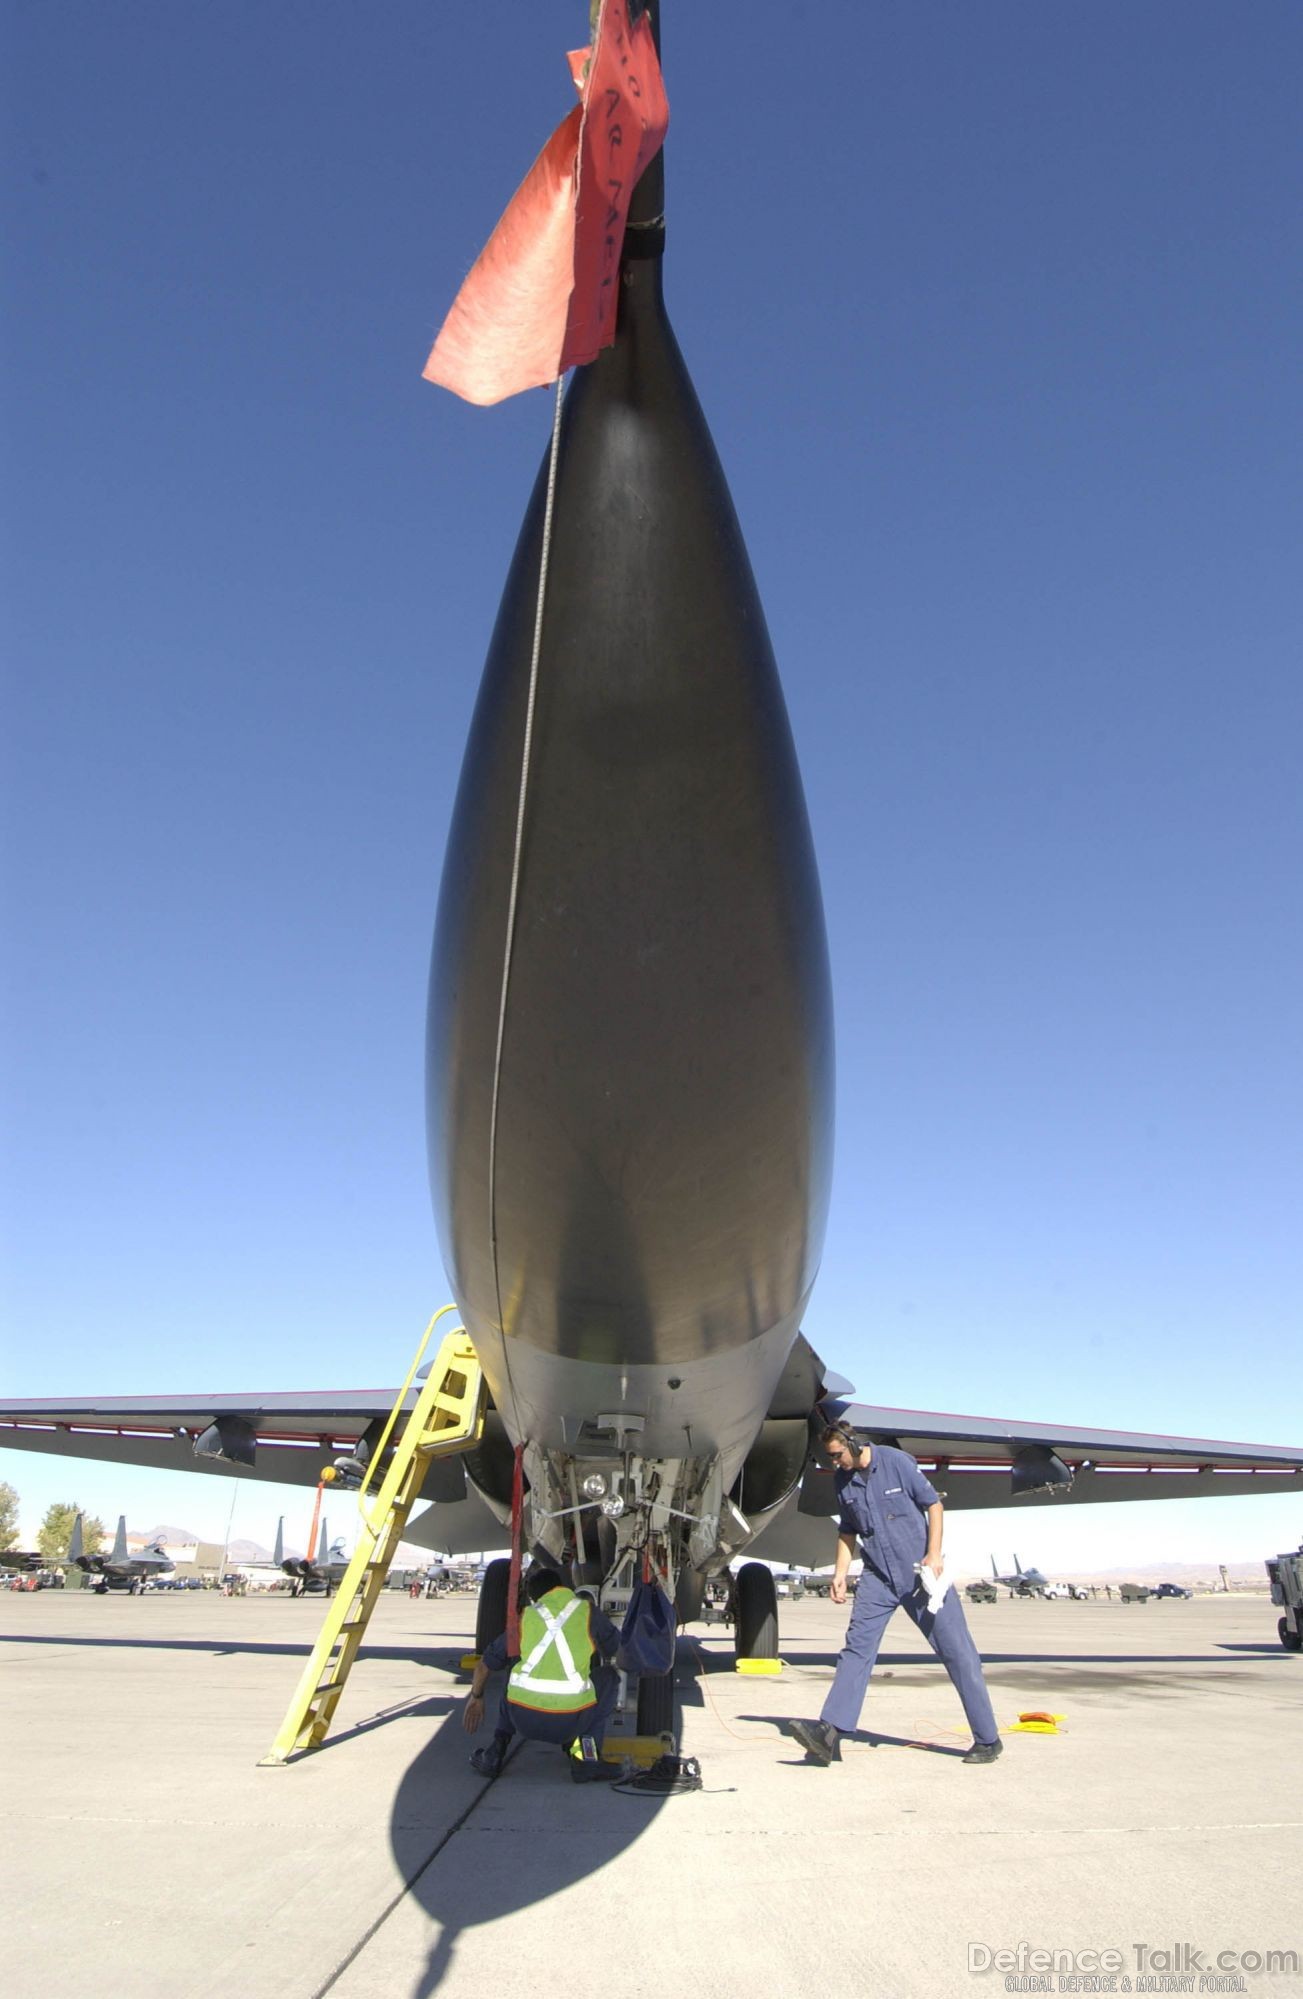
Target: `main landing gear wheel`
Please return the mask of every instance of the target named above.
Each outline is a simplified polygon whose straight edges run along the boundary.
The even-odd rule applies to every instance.
[[[486,1569],[478,1601],[475,1642],[475,1652],[481,1656],[490,1644],[506,1630],[511,1563],[509,1558],[499,1558],[489,1563]]]
[[[641,1675],[638,1682],[637,1697],[637,1733],[640,1738],[674,1732],[674,1675],[672,1671],[662,1675]]]
[[[1298,1652],[1303,1649],[1303,1633],[1296,1629],[1292,1629],[1287,1619],[1283,1617],[1278,1620],[1278,1633],[1282,1646],[1289,1651]]]
[[[701,1617],[706,1577],[700,1572],[684,1567],[680,1572],[676,1586],[674,1604],[677,1625],[685,1625]]]
[[[758,1561],[742,1565],[735,1578],[735,1660],[776,1659],[778,1655],[778,1612],[776,1588],[772,1572]]]

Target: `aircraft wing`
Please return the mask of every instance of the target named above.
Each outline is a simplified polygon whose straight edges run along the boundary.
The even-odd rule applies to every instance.
[[[312,1487],[333,1458],[353,1451],[370,1424],[389,1415],[396,1388],[357,1390],[58,1400],[16,1400],[0,1406],[0,1449],[27,1450],[187,1473],[200,1472]],[[448,1457],[429,1466],[422,1497],[436,1503],[411,1518],[404,1540],[447,1554],[472,1553],[504,1545],[502,1524],[469,1483],[460,1460]],[[216,1422],[236,1419],[253,1448],[251,1463],[196,1455],[195,1444]]]
[[[1303,1449],[924,1412],[851,1403],[835,1398],[822,1402],[819,1413],[847,1424],[869,1440],[898,1444],[918,1459],[951,1510],[1120,1500],[1243,1494],[1273,1490],[1303,1495]],[[352,1451],[368,1426],[392,1407],[393,1389],[15,1402],[0,1407],[0,1446],[188,1472],[199,1471],[311,1486],[332,1457]],[[411,1521],[407,1539],[453,1555],[502,1545],[502,1528],[453,1457],[432,1465],[423,1493],[436,1506]],[[810,1462],[799,1487],[775,1513],[748,1550],[776,1563],[817,1568],[832,1561],[835,1502],[832,1476]],[[245,1423],[255,1447],[252,1464],[195,1455],[195,1441],[218,1419]]]
[[[828,1420],[842,1422],[869,1441],[894,1444],[915,1456],[950,1510],[966,1509],[1281,1492],[1303,1496],[1303,1448],[1253,1444],[908,1410],[828,1400],[821,1407]],[[819,1567],[832,1562],[836,1508],[833,1475],[810,1462],[798,1489],[784,1502],[747,1551],[779,1564]]]

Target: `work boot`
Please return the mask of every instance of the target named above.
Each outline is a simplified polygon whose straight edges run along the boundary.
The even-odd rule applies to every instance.
[[[504,1766],[506,1743],[496,1735],[491,1742],[475,1750],[472,1754],[470,1760],[471,1767],[481,1776],[491,1779],[498,1777]]]
[[[968,1765],[988,1764],[995,1761],[1003,1752],[1002,1740],[997,1739],[991,1742],[975,1741],[961,1759]]]
[[[834,1725],[823,1721],[810,1722],[796,1721],[791,1724],[791,1733],[813,1761],[823,1766],[828,1766],[835,1760],[840,1760],[839,1745],[840,1732]]]

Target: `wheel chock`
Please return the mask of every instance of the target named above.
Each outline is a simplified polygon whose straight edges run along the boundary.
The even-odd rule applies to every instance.
[[[763,1676],[770,1677],[780,1675],[782,1670],[782,1660],[777,1658],[742,1658],[735,1661],[735,1669],[738,1674],[750,1676]]]
[[[480,1660],[480,1655],[474,1652],[470,1652],[462,1655],[459,1661],[459,1671],[473,1673]]]
[[[623,1737],[617,1735],[605,1737],[600,1755],[603,1761],[618,1763],[627,1758],[640,1768],[649,1768],[674,1747],[673,1737],[668,1732],[655,1735]]]

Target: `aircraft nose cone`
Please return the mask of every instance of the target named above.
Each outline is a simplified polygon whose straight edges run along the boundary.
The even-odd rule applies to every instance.
[[[573,379],[562,430],[521,844],[515,849],[545,500],[541,474],[509,575],[472,726],[446,859],[431,978],[428,1073],[431,1174],[444,1254],[470,1330],[492,1325],[541,1352],[609,1364],[686,1361],[735,1349],[795,1314],[810,1287],[821,1247],[830,1157],[832,1049],[826,944],[808,825],[785,708],[755,585],[720,466],[662,307],[654,267],[637,266],[625,293],[618,344]],[[506,958],[510,957],[500,1063],[497,1044]],[[513,863],[518,860],[517,901],[508,954]]]

